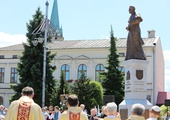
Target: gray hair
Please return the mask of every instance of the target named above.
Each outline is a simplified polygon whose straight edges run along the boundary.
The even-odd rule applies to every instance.
[[[110,113],[117,112],[117,105],[113,102],[109,102],[111,103],[107,103],[106,108],[107,113]]]
[[[145,111],[145,107],[141,104],[137,103],[138,104],[133,104],[131,108],[132,113],[137,114],[135,115],[142,116],[143,115]]]

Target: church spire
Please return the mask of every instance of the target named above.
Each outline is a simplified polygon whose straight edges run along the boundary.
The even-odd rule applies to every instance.
[[[54,24],[55,28],[56,35],[55,39],[60,40],[57,38],[63,38],[63,33],[62,26],[61,28],[59,22],[59,18],[58,7],[57,0],[54,0],[53,5],[52,12],[51,13],[51,17],[50,21]]]

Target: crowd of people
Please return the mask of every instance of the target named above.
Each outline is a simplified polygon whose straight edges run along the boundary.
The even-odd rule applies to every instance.
[[[67,107],[68,109],[64,111],[62,110],[57,106],[52,106],[40,108],[40,106],[34,102],[32,98],[34,97],[34,92],[33,88],[29,87],[24,87],[21,94],[22,96],[17,100],[13,101],[10,105],[8,109],[6,108],[2,105],[0,105],[0,120],[121,120],[121,114],[118,113],[116,103],[112,102],[107,103],[107,105],[102,107],[100,114],[97,112],[99,112],[96,107],[91,109],[89,114],[85,109],[85,105],[83,104],[79,104],[79,100],[77,96],[72,94],[68,96],[67,101]],[[129,120],[145,120],[144,115],[145,109],[144,105],[137,103],[132,105],[131,110],[131,115],[126,119]],[[160,115],[161,110],[159,106],[153,106],[149,111],[149,118],[146,119],[148,120],[157,120]],[[170,118],[170,112],[168,112],[166,118],[165,116],[164,120],[169,120]]]

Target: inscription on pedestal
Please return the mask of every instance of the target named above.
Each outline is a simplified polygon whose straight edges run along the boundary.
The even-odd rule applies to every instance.
[[[133,92],[146,92],[145,87],[145,81],[134,81],[134,87]]]
[[[125,91],[127,92],[131,92],[131,81],[129,80],[128,79],[125,83],[125,88],[126,86]]]
[[[146,92],[145,87],[145,81],[141,80],[136,80],[132,82],[134,83],[130,83],[133,81],[127,80],[125,83],[125,90],[126,94],[128,92]]]

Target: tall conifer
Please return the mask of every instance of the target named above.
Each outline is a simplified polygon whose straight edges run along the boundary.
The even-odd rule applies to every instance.
[[[108,56],[108,66],[104,68],[106,68],[106,72],[102,73],[103,78],[103,82],[102,83],[104,91],[104,95],[113,95],[115,96],[115,100],[116,104],[118,104],[123,100],[124,94],[124,86],[123,81],[124,79],[122,73],[118,68],[119,68],[119,59],[118,61],[119,55],[117,54],[116,43],[117,38],[115,38],[113,32],[112,27],[111,25],[111,29],[110,44],[110,54]]]
[[[20,57],[17,69],[18,70],[19,78],[20,83],[15,86],[11,86],[12,88],[16,93],[12,98],[11,101],[17,99],[21,96],[21,92],[24,87],[28,86],[33,87],[34,91],[34,101],[40,105],[41,107],[42,103],[42,88],[43,68],[43,60],[44,52],[43,43],[38,43],[37,47],[36,45],[35,47],[32,42],[34,39],[34,37],[39,37],[39,35],[34,36],[32,33],[36,28],[40,25],[44,18],[44,16],[40,10],[40,8],[38,8],[33,16],[33,19],[28,22],[30,23],[27,23],[27,28],[28,32],[26,33],[27,39],[27,43],[25,43],[23,44],[24,50],[21,57],[20,55]],[[52,96],[53,91],[56,85],[54,78],[52,74],[56,67],[50,64],[51,62],[54,58],[55,54],[51,54],[51,52],[49,51],[47,51],[46,62],[46,74],[45,93],[45,105],[50,105],[50,99]]]

